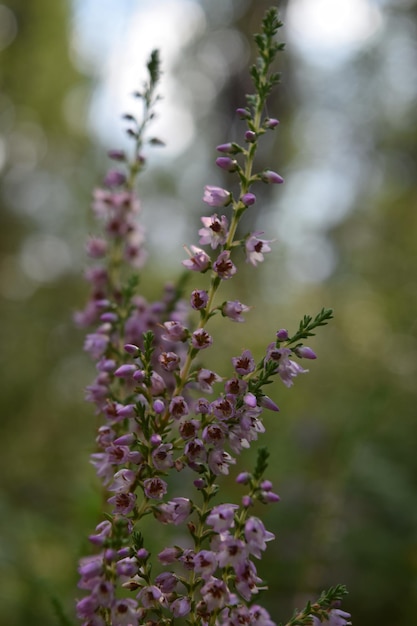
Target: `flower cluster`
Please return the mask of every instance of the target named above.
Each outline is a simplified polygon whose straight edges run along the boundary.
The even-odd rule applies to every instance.
[[[209,286],[185,293],[184,280],[166,287],[160,301],[149,302],[137,293],[137,273],[145,263],[144,232],[136,220],[141,208],[133,186],[145,162],[142,151],[147,123],[153,116],[160,65],[155,51],[148,62],[149,81],[136,96],[144,102],[143,122],[128,114],[128,133],[134,141],[133,157],[115,149],[108,155],[125,168],[109,170],[102,187],[94,192],[93,211],[102,226],[102,236],[90,238],[86,250],[95,263],[86,273],[92,292],[86,308],[75,316],[79,325],[95,327],[87,336],[84,347],[96,363],[97,377],[87,388],[86,399],[94,404],[101,420],[91,461],[106,493],[109,511],[89,538],[96,551],[79,562],[80,586],[86,593],[77,603],[77,614],[84,626],[136,626],[140,624],[172,624],[183,617],[188,624],[231,626],[239,624],[270,626],[274,624],[266,610],[254,601],[265,585],[255,565],[274,536],[254,513],[254,503],[273,504],[280,500],[266,476],[268,453],[261,447],[255,469],[238,473],[235,481],[243,491],[239,503],[225,502],[219,495],[219,481],[236,464],[238,455],[264,432],[263,410],[280,410],[263,389],[276,377],[289,388],[297,376],[306,372],[299,360],[316,358],[315,353],[301,342],[332,317],[331,311],[323,309],[315,318],[305,316],[294,335],[280,328],[258,363],[248,348],[232,359],[228,373],[206,369],[200,362],[200,352],[216,345],[208,327],[210,318],[218,314],[231,321],[242,322],[250,307],[236,300],[218,300],[218,289],[237,274],[241,250],[246,261],[256,267],[272,248],[259,230],[239,237],[239,224],[245,212],[257,202],[252,189],[256,183],[282,184],[282,176],[270,170],[256,172],[253,164],[260,136],[277,128],[278,120],[263,116],[266,99],[279,76],[269,70],[281,45],[274,41],[280,24],[275,10],[269,10],[264,18],[261,35],[255,36],[259,51],[258,63],[251,70],[256,93],[247,97],[247,106],[237,109],[237,116],[247,124],[242,145],[231,142],[218,146],[217,165],[231,174],[234,191],[206,185],[202,202],[218,212],[202,217],[198,245],[191,245],[183,262],[185,273],[209,274]],[[177,527],[176,539],[153,554],[146,545],[141,520],[151,515],[157,525]],[[306,615],[311,620],[348,616],[331,604],[342,594],[339,589],[319,612]],[[181,495],[175,495],[179,475],[182,487]]]

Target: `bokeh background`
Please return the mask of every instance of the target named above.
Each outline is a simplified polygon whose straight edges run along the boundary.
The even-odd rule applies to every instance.
[[[272,455],[269,473],[283,501],[265,512],[266,526],[277,534],[260,568],[273,590],[263,599],[277,622],[289,619],[293,609],[331,584],[345,583],[351,591],[345,605],[359,625],[404,626],[414,623],[417,610],[416,390],[417,86],[417,3],[413,0],[289,0],[280,4],[287,50],[278,61],[283,81],[271,99],[269,114],[282,120],[279,128],[264,144],[258,166],[277,169],[286,179],[285,186],[260,188],[258,205],[247,217],[247,229],[255,227],[276,243],[261,268],[243,268],[234,284],[235,296],[254,306],[245,325],[220,325],[214,329],[224,362],[249,344],[258,356],[280,326],[295,329],[301,316],[331,305],[336,319],[310,342],[320,357],[290,391],[277,383],[272,393],[282,413],[267,415],[268,442]],[[168,146],[150,151],[141,189],[151,262],[141,284],[146,297],[155,297],[163,283],[179,275],[184,244],[196,243],[204,184],[228,185],[228,180],[214,165],[216,144],[239,138],[243,126],[233,118],[249,87],[247,67],[253,57],[252,37],[269,2],[252,0],[3,0],[0,5],[0,302],[1,415],[0,576],[1,622],[10,626],[51,626],[58,623],[54,607],[57,598],[72,617],[77,558],[87,550],[86,537],[99,519],[100,498],[89,459],[96,425],[92,407],[84,404],[83,390],[95,373],[82,349],[83,337],[71,322],[74,310],[83,307],[87,292],[83,279],[85,237],[93,228],[89,210],[91,188],[100,182],[107,166],[106,149],[126,145],[121,114],[133,109],[130,93],[142,84],[144,61],[155,46],[160,48],[164,71],[160,90],[163,96],[154,130]],[[241,468],[251,457],[242,455]]]

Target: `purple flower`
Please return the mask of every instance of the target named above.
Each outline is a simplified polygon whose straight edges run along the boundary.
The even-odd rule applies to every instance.
[[[256,557],[260,559],[261,557],[261,551],[266,550],[266,542],[273,540],[276,536],[274,534],[266,530],[261,520],[255,517],[251,517],[246,522],[244,532],[249,551]]]
[[[242,314],[250,310],[250,307],[243,304],[236,300],[237,301],[228,301],[224,303],[221,309],[223,316],[227,317],[233,321],[238,322],[243,322],[245,321]]]
[[[203,580],[209,580],[216,570],[217,568],[217,560],[216,555],[214,552],[207,550],[202,550],[195,554],[193,559],[194,563],[194,571],[199,574],[200,574]]]
[[[192,308],[196,310],[200,310],[205,308],[208,302],[208,292],[205,290],[200,290],[194,289],[192,292],[190,302]]]
[[[224,567],[231,566],[236,569],[236,567],[246,561],[248,553],[245,543],[241,540],[232,536],[228,533],[223,533],[222,539],[216,547],[218,562],[219,566],[223,568]]]
[[[219,219],[216,214],[209,217],[200,217],[204,227],[198,231],[200,238],[199,243],[203,245],[210,245],[212,249],[216,249],[218,245],[222,245],[226,242],[228,233],[228,223],[227,219],[224,215]]]
[[[112,526],[110,521],[105,520],[97,525],[95,534],[89,535],[89,539],[93,544],[98,545],[102,545],[110,535],[112,530]]]
[[[109,342],[109,336],[103,333],[93,333],[87,335],[84,344],[84,350],[89,353],[91,357],[98,360],[102,356],[106,350]]]
[[[168,565],[173,563],[177,560],[181,553],[179,549],[175,547],[169,548],[170,547],[163,549],[158,555],[158,559],[162,565]]]
[[[235,416],[235,396],[228,397],[221,397],[211,403],[211,411],[214,416],[221,420],[227,420]]]
[[[210,612],[223,608],[229,601],[229,591],[224,581],[211,577],[200,590],[207,607]]]
[[[111,623],[118,626],[138,626],[137,603],[136,601],[130,598],[126,598],[119,600],[113,605],[111,613]]]
[[[138,593],[137,597],[143,607],[147,608],[151,608],[160,604],[164,604],[164,597],[161,590],[156,585],[150,585],[152,586],[143,587],[139,593]]]
[[[158,360],[162,367],[165,371],[172,372],[179,368],[180,361],[180,357],[174,352],[163,352],[159,355]]]
[[[273,171],[269,170],[265,170],[261,175],[261,179],[263,182],[275,184],[281,184],[285,181],[284,180],[279,174]]]
[[[173,447],[171,443],[162,444],[155,448],[152,452],[152,461],[155,468],[162,471],[165,471],[172,467],[174,463],[173,458]]]
[[[199,350],[207,348],[212,345],[213,341],[212,337],[202,328],[198,329],[192,333],[191,342],[193,347]]]
[[[207,454],[205,446],[202,440],[198,438],[193,439],[188,441],[187,442],[184,449],[184,454],[191,463],[206,462]]]
[[[201,391],[208,393],[213,393],[213,388],[212,386],[214,383],[222,381],[222,378],[214,372],[207,369],[203,368],[199,370],[197,376],[197,380]]]
[[[231,456],[230,454],[223,450],[219,449],[214,449],[209,452],[208,459],[208,465],[212,472],[216,475],[221,475],[219,474],[228,475],[229,473],[229,465],[236,463],[236,459]]]
[[[172,500],[161,505],[158,510],[158,519],[163,523],[172,523],[176,525],[182,524],[190,514],[192,509],[191,501],[187,498],[177,497]]]
[[[163,572],[155,577],[155,583],[161,590],[164,594],[173,592],[178,584],[178,580],[176,576],[171,572]]]
[[[207,253],[203,250],[191,244],[191,252],[186,248],[185,248],[190,257],[191,258],[183,261],[182,260],[182,264],[188,269],[199,272],[205,272],[210,266],[211,260]]]
[[[117,493],[128,493],[130,490],[136,478],[136,474],[134,471],[127,469],[120,469],[114,476],[114,480],[112,484],[108,489]]]
[[[329,626],[348,626],[352,623],[349,621],[352,615],[340,609],[332,609],[329,613],[328,617],[328,621],[324,622]],[[313,626],[318,626],[322,623],[317,617],[311,616]]]
[[[204,191],[203,201],[212,207],[220,207],[227,206],[231,201],[231,193],[228,191],[222,188],[214,186],[205,186]]]
[[[249,373],[252,373],[255,369],[255,362],[251,353],[249,350],[244,350],[241,356],[232,358],[233,367],[238,374],[243,376]]]
[[[259,231],[255,232],[248,236],[245,242],[246,254],[246,261],[250,263],[255,266],[260,262],[264,262],[264,254],[270,252],[271,250],[270,246],[267,244],[271,243],[271,240],[263,240],[257,236],[263,233]]]
[[[251,623],[254,626],[276,626],[275,622],[272,621],[268,612],[262,607],[258,605],[253,605],[249,607],[249,611],[251,618]]]
[[[236,588],[239,593],[246,601],[250,601],[252,595],[257,594],[259,590],[257,585],[261,583],[262,581],[257,575],[256,567],[252,561],[248,560],[238,564],[236,568]]]
[[[104,185],[111,188],[116,187],[123,185],[126,181],[126,176],[122,173],[116,170],[109,170],[104,180]]]
[[[81,619],[88,620],[94,616],[94,611],[98,608],[99,604],[98,599],[93,596],[86,596],[77,602],[76,609],[77,617]]]
[[[224,280],[231,278],[237,271],[236,267],[230,259],[230,252],[231,251],[227,250],[222,251],[213,265],[213,269],[218,275],[218,276]]]
[[[179,596],[170,604],[170,609],[173,615],[178,618],[183,617],[189,613],[191,609],[191,603],[190,598],[183,596]]]
[[[282,381],[287,387],[291,387],[293,384],[293,378],[300,374],[308,372],[308,370],[303,369],[299,364],[289,358],[291,351],[289,348],[277,348],[274,342],[267,347],[266,359],[275,361],[277,365],[276,371],[279,375]]]
[[[135,507],[136,499],[136,495],[133,493],[117,493],[116,495],[111,497],[106,501],[110,504],[114,504],[113,513],[121,515],[128,515],[132,512]]]
[[[169,405],[169,411],[172,417],[177,420],[184,416],[189,415],[189,409],[188,405],[183,396],[174,396]]]
[[[86,250],[88,255],[92,258],[102,258],[106,255],[108,246],[106,240],[96,237],[90,237],[86,245]]]
[[[167,492],[167,485],[165,481],[158,477],[149,478],[144,480],[143,485],[145,494],[148,498],[153,499],[161,499]]]
[[[116,575],[126,577],[131,577],[135,575],[138,571],[138,565],[137,561],[135,557],[125,557],[116,562]]]
[[[211,423],[206,426],[203,431],[202,436],[203,440],[207,443],[212,445],[215,447],[223,447],[227,434],[227,430],[225,426],[221,423]]]
[[[165,334],[162,334],[161,338],[167,341],[178,342],[184,342],[187,338],[188,332],[184,325],[175,320],[171,320],[164,323],[163,326],[165,329]]]

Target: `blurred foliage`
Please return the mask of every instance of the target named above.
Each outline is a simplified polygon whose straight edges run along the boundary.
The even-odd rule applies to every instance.
[[[290,390],[277,386],[273,393],[282,413],[266,416],[271,459],[269,474],[283,501],[265,511],[267,527],[278,535],[260,566],[273,591],[262,599],[279,622],[328,585],[345,582],[350,592],[346,605],[357,623],[402,626],[412,623],[417,610],[416,389],[416,329],[417,141],[416,96],[390,86],[387,73],[399,49],[416,55],[416,3],[384,3],[385,28],[373,43],[346,63],[339,77],[304,63],[289,47],[282,61],[283,79],[270,111],[279,111],[282,127],[261,157],[290,180],[326,153],[329,135],[348,123],[352,133],[338,152],[348,151],[358,170],[343,172],[353,188],[349,211],[323,225],[321,235],[332,248],[336,262],[324,280],[300,282],[290,270],[303,254],[312,268],[318,259],[297,243],[298,231],[291,226],[277,235],[280,244],[261,269],[243,268],[233,287],[235,297],[254,307],[244,324],[224,329],[225,321],[213,319],[213,331],[226,359],[248,345],[248,333],[258,356],[280,326],[295,330],[301,316],[331,305],[336,319],[310,343],[320,357]],[[73,329],[71,313],[84,302],[81,252],[88,221],[89,190],[102,174],[102,151],[88,135],[87,111],[73,94],[85,91],[91,79],[71,62],[71,6],[66,2],[11,0],[2,6],[0,95],[1,153],[5,153],[0,193],[0,253],[2,438],[0,520],[2,540],[0,550],[2,620],[11,626],[56,625],[52,598],[59,598],[70,616],[76,587],[76,560],[87,548],[86,537],[98,519],[100,497],[88,459],[94,437],[95,419],[89,406],[83,406],[83,389],[94,373],[82,351],[82,335]],[[230,139],[236,129],[232,116],[248,88],[247,70],[238,63],[228,67],[228,49],[218,44],[220,1],[201,1],[207,19],[206,31],[191,44],[176,66],[177,79],[210,73],[210,50],[216,49],[227,72],[210,107],[203,110],[196,94],[190,105],[198,121],[199,135],[168,171],[157,165],[145,182],[144,201],[158,189],[184,203],[192,241],[203,210],[196,210],[196,198],[182,200],[185,173],[193,163],[191,182],[199,195],[204,183],[228,184],[213,167],[215,145]],[[268,3],[253,1],[229,16],[228,28],[247,47]],[[269,233],[269,225],[283,225],[272,209],[285,210],[274,190],[265,187],[251,225]],[[143,286],[148,297],[156,297],[164,279],[158,265]],[[308,109],[320,122],[313,141],[303,130],[301,113]],[[332,199],[336,211],[341,200],[336,189]],[[251,465],[250,453],[240,463]],[[232,477],[227,481],[230,491],[235,489]]]

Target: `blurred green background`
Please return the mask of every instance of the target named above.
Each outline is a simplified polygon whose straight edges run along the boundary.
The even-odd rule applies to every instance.
[[[265,416],[272,458],[269,474],[283,501],[265,512],[266,526],[277,534],[260,568],[273,590],[262,599],[278,623],[327,586],[344,582],[351,591],[346,603],[357,624],[403,626],[414,623],[417,610],[416,390],[417,84],[417,3],[412,0],[291,0],[280,4],[287,51],[278,61],[283,81],[271,100],[269,114],[282,120],[279,129],[265,142],[257,165],[278,170],[286,179],[284,187],[258,189],[258,206],[247,216],[246,227],[264,231],[266,238],[275,239],[274,249],[260,268],[242,268],[233,284],[234,296],[253,306],[245,325],[216,324],[212,327],[224,361],[248,346],[259,356],[281,326],[295,329],[301,316],[331,305],[336,319],[310,343],[319,356],[308,376],[300,377],[290,391],[277,382],[272,393],[282,412]],[[88,211],[91,188],[99,183],[107,166],[104,150],[124,144],[122,115],[131,105],[128,95],[142,83],[144,60],[154,46],[160,46],[163,65],[161,115],[154,132],[167,141],[167,149],[151,152],[141,188],[151,261],[141,285],[146,297],[157,297],[161,285],[179,274],[184,244],[197,243],[196,229],[205,210],[200,198],[204,184],[230,184],[214,166],[216,144],[238,138],[243,126],[233,119],[249,88],[247,68],[253,54],[252,36],[270,2],[259,0],[9,0],[0,4],[0,203],[1,395],[0,596],[2,623],[12,626],[51,626],[57,623],[52,601],[57,597],[71,616],[77,579],[77,558],[88,550],[85,538],[99,519],[100,502],[94,473],[88,462],[96,425],[92,407],[84,404],[83,390],[95,373],[82,349],[83,335],[73,327],[72,312],[83,307],[87,292],[83,281],[84,239],[93,228]],[[250,455],[241,455],[240,468],[248,466]]]

